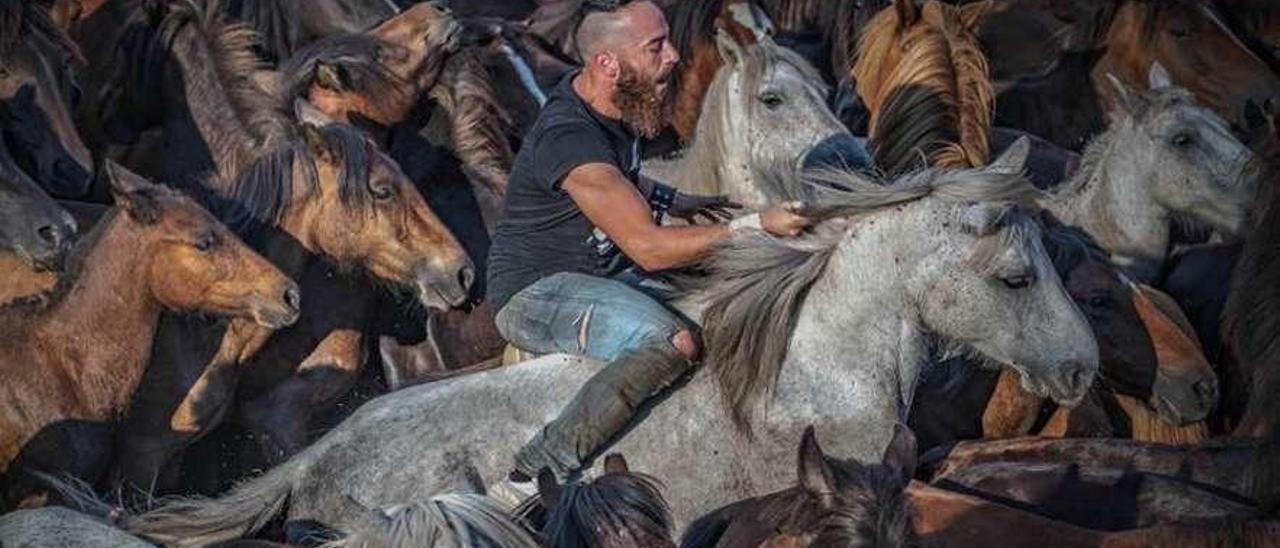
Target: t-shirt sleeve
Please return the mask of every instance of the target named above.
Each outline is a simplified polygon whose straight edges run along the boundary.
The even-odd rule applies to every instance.
[[[556,125],[547,129],[539,140],[535,149],[535,179],[549,190],[559,192],[564,178],[575,168],[589,163],[604,163],[617,166],[618,162],[615,154],[607,144],[607,139],[598,129],[584,122],[576,122]]]

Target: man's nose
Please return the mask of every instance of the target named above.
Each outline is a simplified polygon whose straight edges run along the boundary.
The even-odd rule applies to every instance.
[[[679,53],[671,42],[669,40],[664,42],[665,61],[668,66],[673,66],[679,62],[680,58]]]

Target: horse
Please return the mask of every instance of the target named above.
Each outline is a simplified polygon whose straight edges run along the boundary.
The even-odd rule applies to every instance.
[[[26,267],[46,270],[55,269],[77,231],[76,221],[18,167],[9,155],[7,147],[0,140],[0,250],[13,254],[17,267]]]
[[[827,90],[814,68],[796,54],[766,39],[751,45],[743,45],[726,33],[717,34],[723,64],[707,91],[693,142],[676,159],[647,162],[642,168],[644,174],[670,183],[687,192],[725,195],[731,200],[749,207],[758,207],[781,198],[780,190],[770,183],[770,171],[802,167],[848,167],[868,164],[865,153],[825,105]]]
[[[42,308],[17,303],[0,312],[0,325],[6,344],[0,348],[0,362],[4,369],[7,404],[0,443],[0,460],[7,474],[5,500],[10,506],[24,494],[18,490],[26,470],[91,470],[107,456],[106,448],[88,439],[77,439],[79,431],[112,421],[124,413],[143,375],[162,310],[242,318],[274,330],[293,324],[299,316],[299,287],[282,272],[246,246],[211,215],[177,193],[127,174],[113,178],[118,206],[85,239],[70,262],[65,288]]]
[[[1230,281],[1230,290],[1222,317],[1222,336],[1238,365],[1224,373],[1230,377],[1227,389],[1243,407],[1239,422],[1234,425],[1237,435],[1260,437],[1270,434],[1280,423],[1280,410],[1266,395],[1280,380],[1280,369],[1277,365],[1276,335],[1280,330],[1275,324],[1272,311],[1276,306],[1276,293],[1266,281],[1280,265],[1273,243],[1280,239],[1274,221],[1280,214],[1280,194],[1272,187],[1280,177],[1280,138],[1273,134],[1261,147],[1257,160],[1259,175],[1258,192],[1238,260]]]
[[[80,137],[71,115],[79,91],[72,77],[72,65],[81,59],[79,50],[71,39],[49,19],[49,13],[37,3],[7,0],[0,7],[0,51],[4,69],[0,74],[0,128],[12,156],[27,173],[53,195],[64,198],[80,198],[88,192],[92,165],[90,154]]]
[[[933,0],[918,8],[913,0],[896,0],[868,23],[859,38],[856,61],[849,71],[858,95],[870,113],[868,138],[878,167],[889,174],[899,174],[925,165],[941,167],[970,167],[982,165],[989,160],[989,144],[994,93],[988,74],[987,62],[974,30],[992,3],[980,2],[954,7]]]
[[[168,146],[206,158],[200,164],[170,164],[185,187],[218,203],[261,233],[254,239],[271,259],[300,281],[309,304],[298,327],[281,334],[251,326],[173,319],[164,323],[148,381],[131,416],[119,475],[139,485],[152,485],[173,454],[220,422],[235,401],[232,392],[238,382],[246,405],[257,406],[236,416],[262,434],[263,451],[273,459],[304,444],[309,416],[348,389],[363,362],[362,339],[372,295],[364,278],[342,275],[350,266],[412,292],[423,305],[444,309],[464,302],[475,273],[469,259],[395,163],[354,127],[334,122],[304,101],[296,102],[293,117],[281,115],[272,97],[263,95],[250,73],[256,66],[245,29],[221,20],[215,2],[166,5],[157,12],[140,12],[119,45],[118,57],[154,59],[150,66],[122,64],[109,94],[118,104],[105,110],[138,131],[140,110],[147,104],[164,103],[164,115],[140,122],[161,125]],[[159,78],[201,85],[150,87],[141,84]]]
[[[857,546],[904,547],[916,545],[910,514],[903,492],[915,469],[916,453],[915,441],[908,429],[899,424],[884,455],[877,464],[832,458],[822,451],[812,427],[807,428],[802,437],[796,460],[796,485],[786,490],[734,503],[701,517],[689,526],[681,540],[681,548],[778,546],[805,547],[853,547]]]
[[[861,34],[871,19],[890,4],[890,0],[762,0],[761,4],[776,24],[779,41],[784,41],[801,51],[805,51],[804,45],[816,43],[819,50],[805,56],[834,82],[843,81],[856,56],[856,50]],[[849,82],[839,82],[843,86]]]
[[[1100,34],[1094,46],[1106,51],[1092,68],[1094,86],[1105,110],[1110,110],[1126,99],[1108,83],[1111,75],[1133,87],[1140,85],[1149,67],[1156,62],[1167,68],[1171,81],[1191,91],[1199,101],[1238,128],[1248,128],[1248,105],[1274,103],[1280,95],[1280,76],[1228,26],[1222,14],[1211,0],[1181,0],[1158,2],[1123,0],[1116,4],[1105,32]]]
[[[855,172],[834,172],[803,187],[815,191],[813,217],[834,217],[813,236],[794,241],[776,240],[756,231],[740,234],[722,247],[702,268],[709,273],[704,285],[692,289],[680,305],[689,317],[702,318],[709,365],[650,409],[616,446],[643,466],[666,470],[671,481],[682,482],[696,476],[706,488],[676,493],[669,501],[676,527],[712,506],[782,487],[779,466],[796,445],[801,425],[812,424],[838,441],[835,450],[857,459],[880,454],[892,435],[892,426],[908,407],[920,366],[934,345],[1015,365],[1033,388],[1066,404],[1081,397],[1097,372],[1097,348],[1087,324],[1063,290],[1038,240],[1038,227],[1009,201],[1025,200],[1034,189],[1019,175],[1021,164],[1002,157],[982,170],[922,171],[885,188]],[[352,516],[333,503],[350,495],[371,504],[412,502],[445,491],[477,491],[508,472],[507,456],[564,403],[600,362],[581,356],[552,355],[527,362],[400,390],[368,402],[337,427],[286,462],[219,499],[175,501],[126,522],[125,529],[155,541],[205,543],[244,535],[288,504],[289,519],[310,519],[342,528]],[[420,417],[448,408],[456,420],[426,423]],[[830,329],[863,333],[866,337],[831,336]],[[896,274],[872,272],[872,265],[892,266]],[[799,181],[782,180],[778,187],[799,186]],[[541,398],[513,397],[513,390]]]
[[[1139,92],[1112,78],[1112,84],[1120,101],[1107,130],[1093,139],[1084,153],[1081,169],[1067,182],[1040,203],[1066,224],[1080,226],[1112,254],[1114,261],[1131,272],[1137,281],[1155,280],[1163,269],[1173,238],[1175,223],[1207,226],[1232,236],[1239,233],[1243,225],[1245,207],[1253,188],[1244,170],[1252,153],[1233,135],[1225,122],[1211,111],[1197,104],[1186,90],[1172,86],[1167,73],[1158,65],[1151,66],[1149,91]]]
[[[19,510],[0,516],[0,537],[6,538],[6,543],[32,548],[64,548],[70,546],[110,546],[116,548],[153,548],[153,545],[113,527],[103,519],[60,506],[52,506],[43,508]]]
[[[399,13],[400,7],[389,0],[362,0],[350,2],[330,0],[316,1],[294,0],[281,1],[271,0],[233,0],[222,4],[219,8],[227,18],[242,22],[262,37],[257,53],[266,61],[273,64],[289,58],[302,47],[320,38],[336,34],[350,34],[362,32]]]
[[[588,482],[578,481],[561,484],[549,470],[545,470],[538,476],[538,493],[518,506],[513,513],[540,533],[545,545],[560,547],[641,548],[676,548],[672,538],[670,513],[658,480],[648,475],[632,472],[624,457],[615,453],[605,457],[604,474]]]

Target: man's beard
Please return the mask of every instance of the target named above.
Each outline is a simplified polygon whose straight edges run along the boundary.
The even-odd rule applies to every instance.
[[[627,64],[622,62],[613,98],[614,104],[619,108],[622,121],[643,137],[650,139],[657,137],[665,125],[669,112],[669,104],[666,96],[671,87],[659,92],[660,78],[646,79],[640,72]]]

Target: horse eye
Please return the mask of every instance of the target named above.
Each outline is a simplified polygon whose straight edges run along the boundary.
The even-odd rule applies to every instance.
[[[7,68],[1,67],[0,68],[0,79],[6,79],[8,78],[10,74]]]
[[[1011,289],[1020,289],[1030,287],[1035,280],[1035,276],[1032,274],[1021,274],[1019,275],[1003,277],[1000,279],[1005,286]]]
[[[784,102],[783,98],[780,94],[773,92],[766,92],[760,96],[759,100],[765,105],[765,107],[771,110],[775,109],[781,106]]]
[[[1183,132],[1179,132],[1170,139],[1171,144],[1178,147],[1186,147],[1192,144],[1194,137],[1189,133]]]
[[[194,245],[200,252],[207,252],[213,249],[217,244],[217,237],[211,233],[206,233],[197,239]]]
[[[1180,27],[1175,27],[1170,29],[1170,33],[1177,38],[1185,38],[1189,36],[1190,32],[1188,29]]]
[[[1109,296],[1105,295],[1092,295],[1087,300],[1087,305],[1092,308],[1105,308],[1111,305],[1111,300]]]
[[[391,199],[394,195],[394,191],[388,186],[379,185],[371,187],[371,193],[376,200],[383,201]]]

